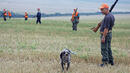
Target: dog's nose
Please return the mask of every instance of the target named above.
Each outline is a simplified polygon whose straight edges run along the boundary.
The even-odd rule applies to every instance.
[[[68,53],[64,54],[67,56],[68,56]]]

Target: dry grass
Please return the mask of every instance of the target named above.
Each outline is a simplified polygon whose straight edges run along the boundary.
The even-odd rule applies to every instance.
[[[55,19],[57,18],[47,18],[43,20],[45,22],[41,25],[37,25],[33,24],[35,23],[34,19],[30,19],[28,22],[24,22],[24,20],[22,19],[14,19],[7,21],[9,22],[4,22],[0,20],[0,67],[0,73],[61,73],[61,69],[59,56],[60,52],[63,48],[68,48],[77,53],[75,54],[77,55],[72,55],[71,66],[68,72],[65,73],[129,73],[130,71],[130,44],[130,24],[129,26],[130,21],[128,21],[129,17],[126,18],[124,15],[117,15],[116,24],[113,31],[112,48],[114,57],[115,65],[116,66],[109,66],[102,68],[97,65],[101,63],[100,46],[100,41],[99,36],[101,35],[93,33],[90,29],[93,25],[94,27],[99,20],[100,19],[93,19],[96,17],[101,17],[99,16],[90,16],[81,18],[80,24],[78,26],[80,31],[76,32],[71,31],[71,24],[68,19],[68,17],[63,20],[61,18]]]
[[[57,53],[52,52],[36,51],[30,51],[32,50],[28,51],[27,50],[25,51],[19,51],[12,53],[11,54],[7,52],[3,53],[0,54],[1,55],[0,58],[0,63],[1,61],[0,66],[1,71],[0,73],[61,73],[61,69],[60,65],[59,54]],[[101,62],[100,61],[101,57],[99,56],[89,56],[89,57],[85,59],[78,56],[72,56],[72,60],[70,70],[67,72],[65,73],[129,73],[130,71],[130,59],[128,58],[123,58],[125,57],[121,58],[122,57],[118,58],[115,58],[116,63],[115,66],[109,66],[102,68],[97,65]]]

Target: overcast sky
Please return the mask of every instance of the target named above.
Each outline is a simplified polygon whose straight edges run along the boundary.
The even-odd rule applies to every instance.
[[[37,10],[36,12],[37,8],[40,8],[42,13],[49,13],[47,14],[52,13],[58,12],[63,13],[72,13],[73,9],[75,8],[79,8],[79,12],[97,12],[100,10],[98,9],[102,3],[107,3],[110,7],[114,2],[116,0],[0,0],[0,10],[3,10],[4,8],[18,13],[24,13],[26,10],[28,13],[32,13],[33,14],[37,12]],[[114,11],[130,11],[130,0],[119,0],[119,2],[118,3],[114,9]]]

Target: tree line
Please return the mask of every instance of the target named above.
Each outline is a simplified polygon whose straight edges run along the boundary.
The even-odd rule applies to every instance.
[[[60,13],[56,13],[50,14],[42,13],[41,16],[44,17],[52,17],[65,16],[72,16],[72,13],[63,13],[65,14]],[[95,13],[89,12],[91,13],[80,13],[79,12],[80,16],[84,16],[95,15],[101,15],[101,12],[93,12]],[[23,18],[24,16],[24,14],[22,14],[11,12],[13,18]],[[130,14],[130,12],[111,12],[114,14]],[[29,18],[33,18],[37,15],[32,14],[28,14],[28,15]],[[3,11],[0,11],[0,17],[2,17]]]

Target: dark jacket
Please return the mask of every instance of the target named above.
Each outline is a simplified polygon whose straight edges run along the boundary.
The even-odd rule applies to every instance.
[[[38,12],[36,17],[39,19],[41,19],[41,12]]]

